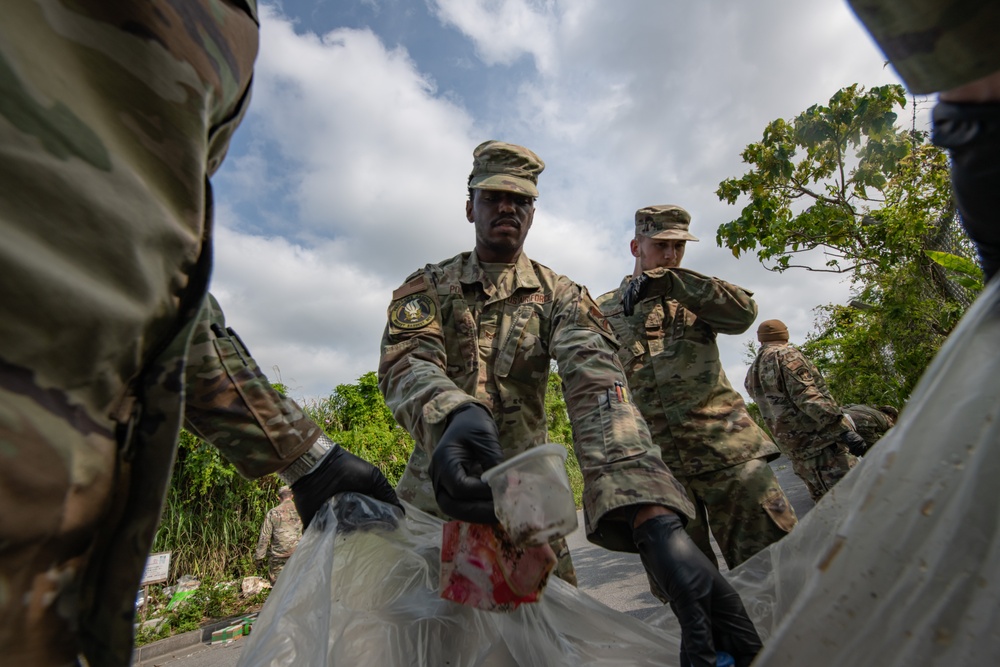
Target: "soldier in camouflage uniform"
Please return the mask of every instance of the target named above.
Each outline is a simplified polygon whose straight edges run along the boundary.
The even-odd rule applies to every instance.
[[[798,349],[788,344],[788,329],[780,320],[768,320],[761,323],[757,332],[761,347],[746,376],[744,387],[757,404],[766,423],[783,454],[791,460],[795,472],[805,483],[814,501],[818,500],[854,467],[857,460],[852,452],[862,454],[865,448],[864,442],[854,430],[841,408],[831,395],[820,372]]]
[[[698,667],[716,664],[712,643],[734,649],[738,664],[749,664],[760,644],[738,598],[711,563],[689,543],[682,522],[693,512],[689,499],[664,464],[635,405],[616,390],[626,379],[614,351],[618,341],[586,289],[527,257],[521,250],[533,219],[538,178],[545,164],[527,148],[491,140],[475,148],[465,217],[475,225],[476,249],[416,271],[393,294],[383,339],[379,373],[380,387],[397,421],[411,433],[417,443],[397,488],[401,498],[439,516],[481,523],[495,523],[491,492],[478,474],[503,460],[547,441],[544,398],[551,359],[557,361],[574,435],[574,447],[584,478],[584,516],[588,540],[610,549],[639,552],[648,570],[667,595],[682,624],[684,656]]]
[[[127,666],[132,656],[134,598],[159,519],[181,424],[217,445],[242,474],[254,477],[278,471],[293,485],[304,517],[333,492],[355,488],[392,500],[392,491],[373,467],[332,444],[293,402],[276,393],[206,293],[211,264],[211,175],[222,161],[229,139],[246,110],[257,43],[256,4],[251,0],[75,0],[17,0],[4,4],[0,34],[0,310],[0,652],[7,664]]]
[[[632,255],[637,258],[634,273],[625,277],[618,289],[602,295],[597,301],[622,343],[618,352],[636,405],[644,416],[665,463],[684,486],[696,509],[696,517],[686,527],[693,540],[714,563],[716,558],[708,533],[714,536],[730,569],[785,535],[796,523],[796,515],[767,462],[779,456],[776,446],[748,415],[743,399],[731,386],[722,367],[716,338],[719,333],[740,334],[752,324],[758,309],[749,292],[735,285],[679,267],[687,241],[698,241],[689,231],[690,214],[675,204],[644,207],[635,213],[635,237],[630,244]],[[631,314],[624,313],[623,301],[635,279],[641,278],[644,299],[631,302]]]
[[[263,561],[267,556],[268,571],[272,585],[293,553],[302,535],[302,523],[292,499],[293,493],[290,487],[284,486],[279,489],[280,504],[268,511],[262,526],[254,557],[255,561]]]
[[[842,408],[849,419],[852,427],[865,442],[865,451],[871,448],[895,423],[898,418],[898,410],[890,406],[880,406],[876,407],[860,404],[851,404]]]

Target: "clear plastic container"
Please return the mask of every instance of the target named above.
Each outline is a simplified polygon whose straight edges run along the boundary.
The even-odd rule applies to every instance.
[[[528,450],[486,471],[481,477],[492,488],[496,516],[514,543],[520,545],[540,545],[570,534],[577,526],[577,516],[573,496],[565,470],[566,448],[557,444],[544,444]]]

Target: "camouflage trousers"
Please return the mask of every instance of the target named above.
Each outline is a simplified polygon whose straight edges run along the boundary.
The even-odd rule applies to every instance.
[[[806,459],[792,462],[794,471],[805,483],[813,500],[817,502],[856,465],[857,459],[847,451],[846,447],[839,443],[835,443],[820,451],[819,455]]]
[[[575,586],[578,585],[577,579],[568,544],[564,538],[560,538],[550,543],[554,551],[558,560],[552,574],[553,575]]]
[[[268,571],[269,579],[272,585],[275,584],[280,573],[284,568],[290,557],[278,558],[280,557],[268,556]]]
[[[695,518],[686,525],[687,532],[699,549],[718,567],[718,559],[711,544],[710,535],[715,538],[728,568],[733,568],[790,532],[797,522],[797,516],[769,465],[764,459],[754,459],[744,463],[693,477],[678,477],[696,508]],[[652,594],[662,602],[668,603],[669,599],[661,590],[647,570],[647,576]]]
[[[709,532],[715,538],[728,568],[732,569],[789,532],[797,523],[796,515],[772,470],[764,459],[754,459],[738,465],[691,477],[678,477],[696,507],[696,517],[685,526],[688,533],[699,548],[718,566],[717,557],[710,543]]]

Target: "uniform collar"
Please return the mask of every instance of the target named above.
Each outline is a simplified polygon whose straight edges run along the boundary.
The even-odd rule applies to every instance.
[[[488,295],[493,296],[494,287],[482,268],[477,255],[473,249],[463,269],[459,281],[464,284],[472,284],[479,283]],[[515,277],[513,291],[524,288],[529,289],[537,289],[541,286],[531,261],[522,250],[514,265]]]

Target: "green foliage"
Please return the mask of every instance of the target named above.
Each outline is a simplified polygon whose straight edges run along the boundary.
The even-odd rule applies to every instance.
[[[941,266],[957,274],[955,280],[964,287],[972,291],[979,292],[983,289],[983,273],[978,264],[968,258],[941,251],[929,250],[925,252],[929,258]]]
[[[562,389],[561,379],[556,372],[550,371],[547,383],[545,399],[545,409],[549,442],[562,444],[568,451],[566,468],[576,505],[579,509],[582,505],[583,475],[573,449],[572,427],[570,422]]]
[[[736,257],[753,250],[764,267],[779,272],[792,268],[848,274],[852,282],[852,307],[828,305],[820,308],[816,331],[803,347],[827,378],[833,393],[842,402],[874,402],[901,405],[942,343],[981,288],[970,275],[975,252],[958,223],[951,195],[947,154],[929,143],[925,132],[895,128],[897,113],[907,102],[901,85],[878,86],[867,91],[855,84],[837,92],[826,105],[814,105],[790,121],[780,119],[768,124],[761,141],[747,146],[741,157],[751,168],[744,176],[722,181],[716,194],[731,205],[746,197],[740,217],[719,227],[716,242],[729,248]],[[968,270],[963,274],[947,273],[943,267]]]
[[[171,551],[171,581],[184,574],[220,580],[260,573],[253,563],[253,552],[266,511],[280,502],[276,493],[281,483],[273,475],[257,480],[247,480],[240,476],[232,465],[223,459],[217,450],[187,431],[182,431],[175,465],[162,516],[154,541],[153,551]]]
[[[782,271],[797,265],[812,270],[843,272],[871,264],[892,263],[891,246],[878,241],[879,232],[860,223],[870,205],[881,206],[892,175],[898,173],[901,161],[910,154],[915,135],[895,130],[895,106],[905,107],[905,92],[900,85],[879,86],[868,91],[856,85],[838,91],[826,106],[814,105],[791,121],[775,120],[765,129],[762,141],[749,145],[742,154],[743,161],[753,167],[746,175],[721,182],[717,194],[720,199],[734,205],[741,196],[750,197],[739,218],[719,227],[716,242],[729,248],[736,257],[753,249],[767,269]],[[823,268],[791,263],[793,256],[823,247],[827,257]]]
[[[368,372],[361,376],[355,384],[339,384],[327,399],[306,405],[304,410],[316,423],[321,425],[331,438],[349,451],[379,467],[391,484],[395,485],[402,474],[414,445],[413,439],[402,427],[397,424],[378,387],[376,372]]]

